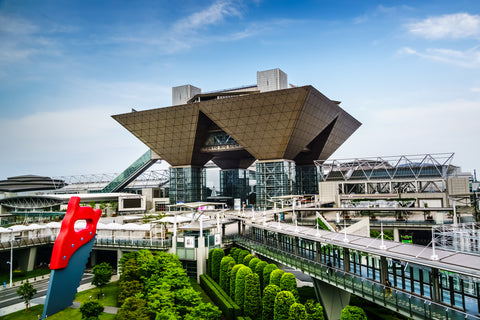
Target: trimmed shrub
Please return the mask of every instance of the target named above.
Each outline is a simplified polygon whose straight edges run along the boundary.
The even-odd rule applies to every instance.
[[[223,250],[222,249],[216,248],[217,249],[213,249],[211,267],[211,277],[212,277],[214,281],[219,282],[220,268],[220,264],[222,259],[225,255]]]
[[[305,308],[307,313],[307,320],[324,320],[323,309],[323,308],[320,303],[319,303],[312,299],[308,299],[305,304]]]
[[[213,253],[215,249],[211,249],[208,253],[207,266],[207,274],[210,276],[212,276],[212,269],[211,265]]]
[[[278,267],[274,264],[268,264],[263,270],[263,288],[267,287],[270,283],[270,275],[272,271],[278,269]]]
[[[295,303],[295,298],[293,294],[289,291],[280,291],[277,295],[275,299],[274,306],[274,320],[288,320],[290,307],[292,305]]]
[[[249,255],[245,256],[242,262],[244,265],[248,267],[249,266],[249,262],[255,257],[251,254],[247,254]]]
[[[295,303],[291,305],[289,311],[289,316],[288,320],[305,320],[307,319],[307,315],[306,310],[304,305],[299,303]]]
[[[263,273],[264,269],[268,264],[268,263],[264,261],[261,261],[257,263],[255,267],[254,272],[259,275],[260,287],[260,289],[263,293],[264,284],[263,277]]]
[[[230,285],[231,275],[231,271],[236,264],[235,261],[230,261],[227,266],[226,279],[225,283],[226,289],[227,290],[224,290],[229,297],[230,295]]]
[[[237,271],[236,275],[235,288],[235,298],[234,300],[237,305],[243,310],[244,310],[245,290],[245,279],[246,275],[252,273],[251,269],[249,267],[243,266]]]
[[[258,258],[255,257],[250,260],[248,265],[253,272],[255,272],[255,268],[257,264],[261,261],[259,258]]]
[[[246,274],[245,281],[245,291],[244,312],[245,316],[251,317],[253,319],[260,319],[261,313],[262,312],[260,284],[258,274],[254,273]]]
[[[234,259],[237,264],[238,262],[238,255],[240,252],[242,250],[236,247],[234,247],[230,249],[230,254]]]
[[[243,267],[243,264],[236,264],[232,269],[230,273],[230,284],[229,295],[233,300],[235,297],[235,293],[236,275],[237,273],[240,268]]]
[[[235,263],[234,259],[230,256],[226,256],[222,258],[220,265],[219,286],[226,292],[230,291],[229,290],[229,281],[227,284],[227,271],[229,263],[231,262]]]
[[[280,281],[280,287],[282,291],[288,291],[292,292],[295,297],[297,302],[299,301],[299,296],[297,286],[296,277],[291,273],[284,273],[281,278]]]
[[[275,299],[278,293],[281,291],[279,287],[275,285],[267,285],[263,291],[262,306],[262,319],[265,320],[273,320],[274,314],[274,307]]]
[[[348,320],[346,319],[353,320],[367,320],[367,317],[363,309],[359,307],[347,305],[342,311],[341,314],[341,320]]]
[[[280,287],[280,284],[281,278],[285,272],[283,270],[279,269],[276,269],[272,271],[270,275],[270,279],[269,284],[274,284]]]
[[[251,253],[247,250],[240,250],[239,254],[238,255],[237,262],[238,264],[242,264],[245,257],[249,254]]]

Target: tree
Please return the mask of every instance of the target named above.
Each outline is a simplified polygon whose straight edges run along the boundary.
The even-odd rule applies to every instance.
[[[132,319],[139,320],[150,320],[150,313],[146,306],[146,300],[134,296],[126,299],[119,309],[116,316],[115,320],[128,320]]]
[[[232,261],[234,264],[234,258],[230,256],[226,256],[222,258],[220,265],[219,285],[224,291],[228,293],[229,290],[226,288],[229,288],[230,283],[228,282],[227,284],[228,276],[227,274],[229,265]]]
[[[274,314],[274,307],[275,299],[277,295],[281,290],[278,286],[271,284],[273,285],[268,285],[264,288],[263,292],[262,305],[262,319],[265,320],[273,320]]]
[[[270,276],[273,270],[275,270],[279,268],[274,264],[269,264],[263,268],[263,288],[267,287],[270,283]]]
[[[137,293],[141,293],[143,291],[144,287],[143,283],[139,281],[135,280],[131,281],[120,281],[118,285],[119,287],[119,291],[117,299],[119,304],[120,305],[121,305],[125,302],[127,298],[135,296]]]
[[[280,287],[282,291],[288,291],[292,292],[296,299],[296,301],[299,301],[299,296],[298,292],[296,279],[294,275],[291,273],[284,273],[281,278],[280,281]]]
[[[342,311],[341,314],[341,320],[367,320],[367,317],[363,309],[359,307],[347,305]]]
[[[289,311],[289,315],[288,320],[305,320],[307,319],[307,315],[306,310],[304,305],[299,303],[295,303],[291,305]]]
[[[92,272],[93,270],[94,276],[91,283],[91,284],[96,285],[95,286],[100,288],[100,292],[102,292],[102,287],[106,284],[110,282],[113,273],[113,269],[112,268],[108,263],[104,262],[93,267]]]
[[[236,264],[232,269],[230,273],[230,283],[229,294],[232,299],[236,298],[235,297],[235,289],[236,279],[236,275],[239,269],[245,265],[241,264]]]
[[[37,290],[30,284],[28,280],[26,280],[26,282],[22,285],[19,288],[16,292],[19,296],[23,299],[26,306],[27,311],[30,305],[30,301],[32,298],[37,292]]]
[[[260,286],[259,278],[258,274],[254,273],[246,274],[245,281],[245,293],[244,310],[244,314],[252,319],[260,319],[262,311],[262,306]]]
[[[277,295],[275,299],[274,306],[274,320],[288,320],[290,307],[292,305],[295,303],[295,298],[293,294],[289,291],[280,291]]]
[[[223,250],[218,248],[214,249],[213,248],[211,267],[211,272],[213,280],[219,283],[220,268],[220,264],[222,259],[225,255]]]
[[[244,310],[245,290],[245,279],[246,275],[252,273],[251,269],[249,267],[243,266],[237,271],[236,275],[235,288],[235,298],[234,300],[237,305],[243,310]]]
[[[196,320],[200,319],[205,320],[217,320],[221,318],[222,313],[217,306],[215,306],[210,303],[201,303],[193,309],[193,311],[185,316],[184,319],[187,320]]]
[[[270,279],[269,284],[274,284],[280,287],[280,284],[281,278],[285,272],[283,270],[279,269],[276,269],[272,271],[270,275]]]
[[[82,315],[82,319],[92,320],[94,319],[98,319],[99,315],[103,312],[104,308],[98,301],[87,301],[82,304],[80,308],[80,311]]]

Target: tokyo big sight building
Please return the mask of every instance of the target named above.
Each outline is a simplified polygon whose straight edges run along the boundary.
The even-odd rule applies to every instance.
[[[256,205],[264,208],[272,206],[271,197],[299,194],[318,194],[319,172],[313,160],[325,160],[357,130],[361,123],[340,107],[340,102],[331,100],[312,86],[296,87],[288,84],[287,74],[278,69],[257,72],[257,84],[239,88],[202,93],[200,88],[187,85],[172,88],[172,106],[120,114],[111,116],[139,139],[158,156],[170,164],[169,203],[206,201],[206,162],[211,161],[220,168],[220,192],[223,197],[239,198],[244,203],[249,189],[249,168],[255,161]]]

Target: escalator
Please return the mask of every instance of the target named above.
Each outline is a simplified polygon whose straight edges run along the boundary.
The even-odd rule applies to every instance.
[[[100,191],[100,193],[105,193],[120,192],[141,174],[155,163],[160,159],[156,157],[152,157],[152,152],[150,149],[139,158],[131,165],[125,170]]]

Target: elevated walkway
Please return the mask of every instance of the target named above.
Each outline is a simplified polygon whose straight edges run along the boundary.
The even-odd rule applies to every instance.
[[[120,192],[141,174],[154,164],[156,161],[161,160],[150,150],[145,153],[107,185],[99,193],[105,193]]]
[[[345,294],[354,294],[413,319],[479,319],[480,301],[479,293],[480,287],[480,256],[423,247],[415,245],[349,235],[342,232],[336,233],[293,225],[272,223],[252,223],[241,221],[244,225],[239,235],[234,238],[235,244],[249,249],[256,253],[310,275],[314,280],[315,288],[319,291],[326,291],[330,295],[338,291],[337,301],[345,300]],[[339,314],[330,311],[329,319],[339,319]],[[332,308],[339,309],[337,305]]]

